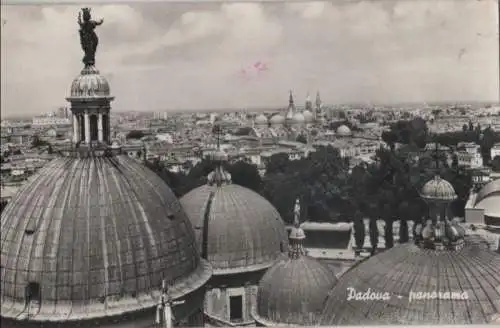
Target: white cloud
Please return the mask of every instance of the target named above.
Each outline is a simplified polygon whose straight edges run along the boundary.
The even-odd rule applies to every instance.
[[[495,99],[498,95],[498,11],[494,0],[471,1],[429,0],[370,1],[316,2],[283,4],[241,3],[219,5],[117,4],[92,7],[95,18],[104,18],[104,24],[97,29],[100,41],[97,57],[98,68],[109,77],[116,100],[115,109],[155,110],[165,108],[187,108],[239,106],[244,107],[287,104],[287,89],[293,88],[299,97],[320,88],[325,101],[387,101],[463,99]],[[35,112],[47,111],[63,104],[71,81],[81,68],[81,54],[76,21],[79,6],[70,6],[2,6],[1,16],[8,21],[1,30],[2,113]],[[250,79],[240,79],[237,72],[257,61],[265,62],[269,70]]]

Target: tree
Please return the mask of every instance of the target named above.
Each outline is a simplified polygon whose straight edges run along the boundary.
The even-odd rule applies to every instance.
[[[239,136],[247,136],[251,134],[252,128],[250,127],[243,127],[236,129],[233,133],[234,135]]]
[[[406,219],[404,218],[400,218],[399,235],[399,242],[401,243],[405,243],[409,241],[408,227],[408,223]]]
[[[465,123],[462,127],[462,131],[465,132],[468,130],[468,125],[466,124]]]
[[[239,161],[231,165],[228,166],[228,170],[232,177],[232,182],[234,183],[253,190],[258,193],[261,192],[262,186],[262,180],[256,166],[242,161]]]
[[[126,139],[140,139],[146,135],[141,131],[137,130],[132,130],[126,135]]]
[[[296,139],[296,141],[304,144],[307,144],[307,137],[303,134],[299,134]]]
[[[273,154],[269,159],[266,165],[266,175],[271,174],[280,173],[284,173],[290,161],[288,155],[284,153],[276,153],[278,154]]]

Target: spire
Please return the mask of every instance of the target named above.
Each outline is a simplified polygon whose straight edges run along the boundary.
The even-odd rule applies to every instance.
[[[317,91],[316,96],[316,107],[319,108],[320,108],[322,104],[319,91]]]
[[[293,93],[291,89],[290,88],[289,95],[289,108],[295,107],[294,106],[294,102]]]
[[[295,202],[294,211],[294,226],[291,231],[289,237],[289,252],[288,254],[290,259],[297,259],[304,255],[305,255],[305,251],[303,247],[303,240],[305,239],[305,235],[304,231],[300,228],[300,224],[301,208],[299,199],[297,198]]]
[[[225,171],[223,167],[226,162],[227,164],[227,154],[220,149],[220,139],[222,131],[221,127],[217,124],[213,127],[213,131],[216,135],[217,149],[212,158],[216,166],[214,171],[211,172],[208,176],[208,184],[213,185],[222,186],[223,184],[227,184],[231,183],[231,175]]]

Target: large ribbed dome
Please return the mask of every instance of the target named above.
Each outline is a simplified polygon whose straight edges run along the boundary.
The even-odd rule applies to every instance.
[[[81,72],[81,74],[74,79],[71,85],[70,94],[72,98],[79,97],[106,97],[110,96],[110,87],[108,82],[104,76],[100,75],[99,71],[93,66],[89,66],[84,68]]]
[[[219,185],[215,183],[201,186],[184,195],[180,200],[183,207],[194,227],[200,252],[212,265],[215,274],[235,273],[260,270],[271,266],[276,260],[287,248],[287,238],[284,223],[276,209],[265,199],[254,191],[235,184],[225,183]],[[212,174],[211,177],[221,179],[228,175],[220,174]]]
[[[198,256],[192,226],[170,188],[151,171],[134,160],[124,156],[118,155],[114,157],[60,157],[47,164],[41,171],[30,178],[4,210],[1,217],[1,313],[2,317],[19,319],[26,314],[26,289],[36,290],[41,304],[39,312],[30,314],[30,321],[60,321],[94,319],[156,307],[163,278],[169,283],[172,297],[178,298],[199,288],[209,279],[211,273],[210,266]]]
[[[370,258],[352,268],[342,276],[337,284],[330,293],[320,323],[322,325],[348,325],[421,324],[479,324],[488,323],[494,315],[500,312],[500,255],[476,244],[471,245],[467,239],[465,246],[459,250],[443,251],[420,248],[413,244],[402,244]],[[384,292],[389,292],[390,299],[371,300],[353,299],[348,300],[349,294],[348,288],[352,288],[358,293],[373,292],[382,297]],[[432,292],[442,292],[441,297],[432,299]],[[413,300],[408,300],[411,293],[429,293],[427,294],[413,294]],[[424,296],[428,299],[415,299]]]

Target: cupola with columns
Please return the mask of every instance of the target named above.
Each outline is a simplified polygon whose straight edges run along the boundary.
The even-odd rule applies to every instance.
[[[73,132],[73,142],[76,146],[85,145],[89,147],[93,145],[108,145],[110,142],[110,103],[115,99],[110,93],[110,87],[108,82],[93,65],[86,64],[79,75],[72,81],[70,95],[67,99],[71,105]]]

